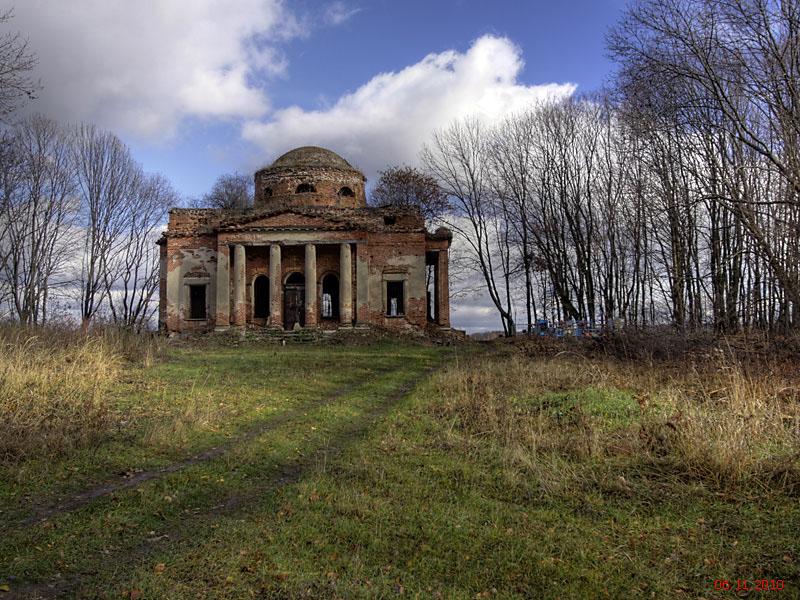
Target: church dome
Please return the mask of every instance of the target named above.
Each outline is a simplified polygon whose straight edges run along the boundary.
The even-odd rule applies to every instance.
[[[366,206],[364,183],[366,179],[363,174],[338,154],[330,150],[314,146],[306,146],[293,149],[280,156],[270,165],[256,172],[255,177],[255,185],[256,191],[255,202],[256,208],[276,205],[357,208]]]
[[[289,151],[282,155],[273,162],[269,169],[281,168],[310,167],[335,168],[346,170],[356,170],[345,159],[338,154],[330,150],[324,148],[313,146],[304,146]]]

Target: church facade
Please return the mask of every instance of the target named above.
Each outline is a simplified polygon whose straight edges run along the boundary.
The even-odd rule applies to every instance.
[[[371,326],[394,330],[450,329],[449,306],[448,253],[453,235],[443,227],[432,233],[426,230],[424,220],[417,208],[367,207],[364,175],[336,153],[316,146],[293,149],[256,173],[254,206],[243,210],[171,209],[168,226],[159,241],[161,257],[159,323],[161,331],[176,333],[223,330],[233,327],[312,328],[332,329]]]

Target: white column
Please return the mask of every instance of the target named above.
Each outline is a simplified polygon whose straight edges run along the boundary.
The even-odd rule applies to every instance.
[[[339,293],[340,303],[340,323],[345,326],[352,325],[353,316],[352,313],[352,267],[351,248],[349,243],[342,243],[340,246],[340,289]]]
[[[217,251],[216,297],[215,322],[215,328],[220,330],[229,328],[230,323],[230,286],[229,282],[230,278],[229,267],[229,247],[225,244],[218,244]]]
[[[316,267],[316,252],[314,244],[305,244],[305,322],[306,326],[316,326],[317,322],[317,300]]]
[[[234,303],[233,320],[235,325],[240,326],[244,326],[246,322],[246,258],[245,247],[240,244],[234,245]]]
[[[275,327],[283,328],[283,323],[282,310],[283,306],[281,277],[282,279],[281,256],[281,248],[279,244],[271,244],[270,249],[270,260],[269,264],[270,282],[270,324]]]

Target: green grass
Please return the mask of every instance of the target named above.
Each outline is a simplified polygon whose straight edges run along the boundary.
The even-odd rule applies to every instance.
[[[600,389],[591,387],[565,392],[546,392],[530,397],[519,399],[513,399],[515,406],[534,411],[544,411],[556,421],[569,418],[570,414],[580,409],[584,414],[604,420],[605,425],[611,427],[630,424],[640,412],[633,395],[630,391],[615,389]]]
[[[772,597],[798,597],[800,501],[784,494],[743,489],[733,494],[629,456],[581,459],[549,454],[538,457],[538,472],[519,468],[501,441],[480,431],[469,433],[435,407],[442,402],[440,381],[424,381],[409,395],[401,395],[420,372],[451,357],[452,351],[393,343],[368,347],[293,347],[183,348],[172,352],[169,360],[146,370],[130,369],[114,392],[116,409],[130,416],[130,423],[96,448],[76,451],[56,461],[31,461],[2,472],[0,580],[24,595],[47,589],[32,585],[56,581],[55,592],[67,597],[212,598],[448,598],[731,597],[711,589],[713,579],[781,578],[788,588]],[[514,410],[540,412],[556,425],[578,410],[609,431],[634,426],[640,414],[632,391],[588,385],[565,390],[563,386],[513,395]],[[28,527],[13,524],[32,513],[31,504],[47,504],[124,471],[164,466],[208,447],[231,442],[229,452]],[[237,434],[291,411],[293,416],[265,433],[237,442]],[[568,482],[562,489],[542,481],[547,473]],[[329,403],[317,402],[337,390],[342,393]]]

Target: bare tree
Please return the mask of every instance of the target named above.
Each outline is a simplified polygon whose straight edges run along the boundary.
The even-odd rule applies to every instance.
[[[423,148],[422,160],[428,173],[438,181],[440,187],[449,197],[453,211],[445,222],[465,243],[471,263],[471,267],[483,277],[489,295],[500,316],[505,334],[510,336],[516,334],[512,302],[511,277],[511,243],[509,233],[510,224],[502,213],[502,209],[494,200],[489,177],[488,156],[488,132],[485,125],[475,118],[453,123],[447,128],[434,134],[432,144]]]
[[[15,136],[14,132],[10,130],[3,130],[0,134],[0,302],[3,306],[10,298],[11,290],[8,269],[13,249],[10,240],[9,230],[12,222],[11,216],[18,197],[22,176],[21,161],[14,142]]]
[[[176,203],[176,193],[162,176],[144,174],[124,144],[112,134],[84,125],[68,129],[41,116],[33,116],[2,132],[0,151],[0,301],[6,313],[24,323],[44,323],[51,315],[51,306],[56,299],[78,296],[83,327],[87,327],[99,310],[106,307],[115,322],[138,330],[146,326],[155,309],[153,298],[158,287],[158,250],[154,240],[169,207]]]
[[[381,171],[377,184],[371,195],[371,202],[376,206],[386,206],[415,207],[419,209],[428,224],[433,223],[445,213],[448,207],[447,196],[440,188],[435,178],[415,168],[406,166],[394,166]]]
[[[177,203],[177,194],[167,180],[161,175],[144,175],[137,179],[138,186],[132,192],[132,201],[123,206],[127,212],[117,250],[111,258],[104,274],[106,293],[110,310],[115,323],[137,330],[145,329],[157,307],[153,300],[159,284],[159,251],[156,241],[159,229],[163,224],[169,208]]]
[[[54,276],[65,271],[73,251],[72,244],[68,243],[74,233],[73,226],[78,209],[74,195],[75,185],[74,170],[68,137],[57,123],[36,115],[25,120],[18,125],[4,152],[4,188],[2,212],[3,280],[7,290],[13,312],[22,323],[39,323],[47,320],[47,304],[54,282]]]
[[[74,131],[74,157],[82,206],[84,234],[84,244],[80,277],[80,305],[82,325],[86,329],[99,309],[108,292],[107,282],[112,271],[112,258],[121,247],[130,223],[131,205],[136,200],[136,191],[141,187],[142,171],[132,158],[127,147],[113,134],[101,131],[90,125],[80,125]]]
[[[534,112],[535,106],[527,112],[508,117],[492,130],[489,144],[490,178],[496,201],[502,206],[510,228],[511,242],[517,247],[515,253],[524,281],[525,307],[527,331],[531,333],[534,320],[537,316],[533,277],[535,259],[532,229],[532,214],[537,173],[536,147],[537,135]]]
[[[711,128],[725,137],[725,153],[741,153],[745,147],[763,159],[760,169],[769,168],[784,182],[784,193],[760,199],[759,205],[778,203],[796,207],[800,202],[800,34],[800,6],[797,2],[774,0],[639,0],[630,7],[622,21],[609,36],[610,49],[622,66],[619,83],[629,102],[650,107],[651,114],[667,113],[674,116],[677,126],[686,132]],[[784,242],[771,236],[766,222],[755,215],[762,211],[753,199],[740,196],[741,185],[732,178],[720,179],[715,191],[748,233],[792,304],[800,307],[800,282],[796,269],[783,259]]]
[[[7,32],[0,37],[0,119],[5,118],[16,109],[22,100],[34,98],[36,91],[40,88],[39,84],[32,79],[31,74],[37,63],[37,58],[29,49],[27,40],[23,39],[19,32]],[[13,11],[0,12],[0,26],[13,18]]]
[[[252,177],[237,172],[220,175],[213,185],[211,190],[194,204],[198,207],[221,209],[243,209],[252,204],[254,185]]]

